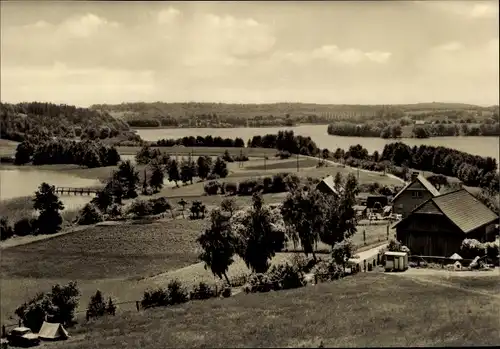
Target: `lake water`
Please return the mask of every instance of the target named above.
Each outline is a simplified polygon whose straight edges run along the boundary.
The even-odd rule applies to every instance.
[[[9,170],[0,170],[0,200],[5,200],[25,196],[33,196],[42,182],[46,182],[57,187],[89,187],[100,186],[99,180],[86,179],[53,171],[31,169],[25,170],[7,169]],[[83,206],[91,200],[94,196],[64,195],[59,197],[64,204],[66,209],[77,209]]]
[[[286,127],[246,128],[187,128],[165,129],[136,129],[137,133],[144,139],[148,141],[155,141],[166,138],[181,138],[187,136],[202,136],[211,135],[214,137],[219,136],[223,138],[234,138],[239,137],[246,141],[254,136],[272,133],[274,134],[281,130],[293,130],[296,135],[310,136],[320,148],[328,148],[331,152],[338,148],[346,149],[352,145],[360,144],[367,149],[370,153],[376,150],[381,152],[386,144],[396,141],[379,138],[351,137],[332,136],[327,134],[327,125],[300,125],[302,126]],[[433,137],[435,138],[423,139],[405,138],[400,140],[410,146],[421,145],[444,146],[477,155],[494,157],[499,163],[499,137]]]

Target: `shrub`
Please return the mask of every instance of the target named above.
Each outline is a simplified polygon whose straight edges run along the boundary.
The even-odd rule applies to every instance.
[[[153,211],[151,202],[139,199],[137,199],[132,203],[127,212],[132,214],[138,217],[142,217],[150,215]]]
[[[103,216],[99,210],[92,204],[88,202],[81,210],[78,217],[77,218],[77,224],[80,225],[89,225],[98,223],[103,221]]]
[[[216,295],[215,290],[214,290],[207,284],[203,282],[198,283],[200,284],[194,286],[193,289],[190,294],[190,299],[195,300],[203,300],[211,298],[216,297]]]
[[[279,157],[281,159],[287,159],[291,157],[291,153],[287,151],[279,151],[278,153],[277,151],[276,157]]]
[[[207,176],[207,180],[216,180],[220,178],[221,177],[217,174],[211,173]]]
[[[12,237],[14,234],[13,228],[10,226],[8,221],[7,218],[3,217],[1,217],[0,220],[0,240],[2,240],[2,241]]]
[[[249,293],[249,292],[253,293],[258,292],[268,292],[275,288],[276,285],[269,279],[268,275],[261,273],[258,273],[251,275],[248,281],[248,284],[245,288],[245,292]]]
[[[234,161],[240,162],[244,162],[249,161],[248,155],[247,157],[245,154],[240,154],[242,155],[239,155],[235,157],[234,156]]]
[[[106,304],[103,297],[101,291],[97,290],[95,295],[91,296],[91,298],[88,306],[87,311],[88,316],[93,317],[98,317],[103,316],[106,312]]]
[[[149,200],[151,204],[151,209],[153,214],[160,214],[166,212],[166,211],[171,209],[171,206],[166,197],[162,197],[158,198]]]
[[[330,281],[335,280],[340,278],[344,275],[342,266],[338,265],[332,260],[328,261],[321,261],[314,266],[312,270],[318,280],[323,282],[326,281]]]
[[[172,305],[184,303],[188,301],[188,294],[185,288],[183,288],[181,282],[178,280],[171,280],[167,286],[168,298],[169,304]]]
[[[296,266],[288,264],[282,264],[280,265],[273,265],[267,273],[269,275],[269,279],[273,281],[273,285],[277,280],[278,284],[278,289],[289,289],[302,287],[306,285],[305,277],[303,272]]]
[[[143,298],[141,301],[141,306],[146,309],[152,307],[165,306],[169,306],[169,292],[165,289],[159,288],[155,290],[148,290],[144,292]]]
[[[204,190],[207,195],[217,195],[220,187],[221,186],[219,182],[217,181],[211,181],[207,183],[206,183],[204,187]]]
[[[236,183],[228,182],[226,183],[225,184],[225,190],[227,194],[232,195],[236,195],[237,191],[238,191],[238,187]]]
[[[480,256],[480,257],[485,255],[485,252],[486,246],[477,240],[475,239],[464,239],[461,245],[460,252],[462,257],[466,259],[472,259],[476,257],[476,256]]]
[[[388,247],[388,251],[395,252],[401,252],[402,246],[401,242],[397,241],[399,240],[392,239],[389,242]]]
[[[222,296],[225,298],[227,298],[231,296],[231,287],[227,285],[226,285],[223,290],[222,292]]]
[[[110,206],[107,210],[108,215],[113,218],[116,218],[121,216],[122,214],[122,207],[120,204],[116,204],[117,203],[110,205]]]
[[[37,232],[37,220],[34,218],[22,218],[14,224],[14,226],[13,231],[15,235],[20,236],[35,235]]]
[[[224,153],[223,157],[222,155],[222,160],[223,160],[227,162],[234,162],[233,158],[232,157],[229,153],[227,149]]]

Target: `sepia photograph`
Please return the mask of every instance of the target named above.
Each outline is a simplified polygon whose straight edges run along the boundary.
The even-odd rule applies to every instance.
[[[0,0],[0,349],[22,347],[56,349],[271,348],[500,346],[500,110],[499,3],[493,0],[357,1],[103,1]]]

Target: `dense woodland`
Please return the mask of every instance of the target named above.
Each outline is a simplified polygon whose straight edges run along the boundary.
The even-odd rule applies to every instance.
[[[233,139],[229,138],[213,137],[210,135],[204,137],[200,136],[195,137],[193,136],[176,139],[161,139],[156,142],[152,142],[151,146],[164,147],[178,146],[193,147],[197,146],[208,147],[245,147],[244,139],[238,138]]]
[[[56,137],[69,138],[80,137],[90,139],[102,139],[114,137],[124,131],[129,131],[129,127],[126,122],[113,117],[105,112],[84,108],[80,108],[69,105],[58,105],[50,103],[32,102],[15,104],[0,103],[0,134],[1,138],[20,142],[24,140],[29,136],[38,136],[44,138]]]
[[[50,140],[23,141],[17,146],[16,150],[14,164],[21,165],[31,163],[34,165],[57,164],[75,164],[91,168],[106,166],[116,166],[120,160],[120,156],[115,147],[105,145],[98,141],[93,141],[87,140],[80,142],[59,139],[57,140]]]
[[[457,120],[475,117],[479,120],[492,116],[494,111],[498,112],[498,107],[491,107],[485,108],[473,105],[454,103],[424,103],[404,105],[338,105],[295,103],[253,104],[195,103],[168,103],[157,102],[153,103],[124,103],[117,105],[93,105],[92,109],[106,112],[112,115],[126,120],[131,127],[212,127],[216,128],[235,127],[290,126],[303,123],[326,124],[336,121],[360,122],[385,120],[392,121],[407,117],[417,120],[425,119],[429,120],[436,119]]]

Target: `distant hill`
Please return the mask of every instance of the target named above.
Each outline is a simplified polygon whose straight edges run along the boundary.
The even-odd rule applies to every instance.
[[[108,112],[85,108],[80,108],[69,105],[60,105],[49,103],[33,102],[16,104],[0,103],[0,135],[2,139],[7,139],[17,141],[21,141],[28,135],[40,135],[66,137],[70,138],[83,134],[92,138],[106,138],[118,135],[122,132],[130,130],[128,124],[122,120],[112,117]]]
[[[257,126],[290,125],[301,123],[327,123],[337,120],[350,120],[361,121],[373,119],[396,119],[406,116],[437,113],[445,113],[446,117],[457,118],[467,117],[471,115],[481,115],[489,109],[475,105],[459,103],[424,103],[393,105],[366,105],[291,103],[254,104],[198,103],[168,103],[160,102],[142,103],[125,103],[114,105],[103,104],[90,106],[90,109],[108,113],[114,117],[125,120],[133,127],[183,126],[204,127]]]

